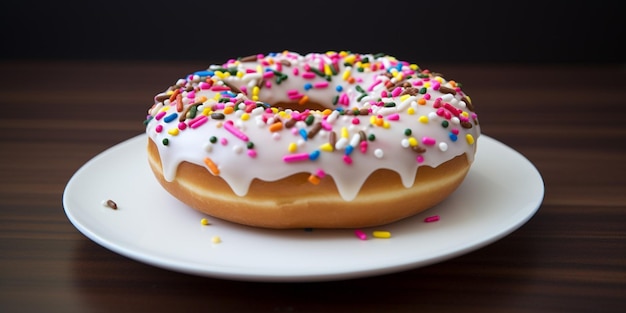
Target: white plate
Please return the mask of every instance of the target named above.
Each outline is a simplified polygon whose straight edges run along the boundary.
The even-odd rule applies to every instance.
[[[401,271],[440,262],[480,248],[509,234],[530,219],[540,206],[544,195],[543,180],[536,168],[525,157],[503,144],[485,135],[479,138],[479,146],[475,161],[466,179],[457,191],[437,206],[413,217],[381,227],[362,229],[368,236],[367,240],[359,240],[352,229],[340,230],[268,230],[238,225],[206,216],[186,206],[165,192],[158,183],[149,168],[146,151],[147,136],[142,134],[114,146],[90,160],[78,170],[68,182],[63,197],[65,213],[74,226],[87,237],[108,249],[135,260],[170,270],[204,276],[235,280],[260,281],[319,281],[345,279],[377,275]],[[378,239],[371,235],[373,230],[391,231],[392,239]],[[114,210],[102,204],[109,199],[116,201],[118,209]],[[440,215],[438,222],[424,223],[425,216]],[[207,226],[201,224],[201,218],[207,218],[211,224]],[[220,236],[222,243],[212,243],[214,236]]]

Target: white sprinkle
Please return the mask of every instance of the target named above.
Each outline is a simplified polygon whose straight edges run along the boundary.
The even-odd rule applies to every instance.
[[[447,143],[443,142],[440,142],[439,145],[439,149],[444,152],[447,151],[448,147]]]
[[[384,154],[382,149],[375,149],[374,152],[375,157],[379,158],[379,159],[383,157]]]

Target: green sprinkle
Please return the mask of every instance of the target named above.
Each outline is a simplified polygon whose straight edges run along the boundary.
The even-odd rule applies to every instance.
[[[339,95],[335,95],[332,101],[333,106],[334,105],[337,105],[339,99]]]
[[[164,138],[162,141],[162,144],[166,146],[169,144],[169,140],[168,138]]]
[[[356,85],[355,88],[358,92],[363,93],[365,93],[365,91],[360,85]]]
[[[421,89],[420,87],[419,93],[422,94],[426,94],[427,90],[427,89],[426,87],[422,87]]]
[[[314,120],[315,119],[313,115],[308,115],[305,120],[305,123],[309,126],[313,124]]]
[[[370,134],[369,136],[368,134],[368,140],[370,141],[374,141],[376,138],[374,134]]]
[[[410,136],[412,134],[412,130],[409,128],[408,128],[404,130],[404,134],[407,136]]]
[[[441,125],[443,126],[441,127],[447,128],[449,126],[449,122],[444,120],[445,121],[442,121]]]
[[[394,107],[396,106],[395,102],[388,102],[384,104],[384,107]]]
[[[213,136],[211,136],[209,140],[211,143],[216,143],[218,141],[217,137]]]
[[[247,142],[247,149],[253,149],[254,147],[254,143],[252,142]]]

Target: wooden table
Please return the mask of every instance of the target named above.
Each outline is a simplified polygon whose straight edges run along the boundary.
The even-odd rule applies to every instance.
[[[190,72],[203,68],[209,63],[42,61],[1,61],[0,66],[0,195],[0,312],[152,312],[223,311],[308,312],[334,311],[375,312],[427,311],[446,312],[626,312],[626,92],[626,67],[603,65],[491,65],[435,64],[428,67],[462,83],[476,105],[484,133],[511,146],[533,162],[544,178],[545,200],[532,219],[508,236],[476,251],[433,265],[382,276],[327,282],[297,283],[243,282],[192,276],[147,265],[117,254],[84,237],[68,220],[61,205],[64,186],[79,167],[106,148],[143,132],[142,120],[154,94]]]

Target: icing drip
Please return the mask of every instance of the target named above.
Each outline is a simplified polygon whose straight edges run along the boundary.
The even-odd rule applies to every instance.
[[[472,162],[480,129],[471,101],[456,82],[447,80],[439,75],[386,55],[354,54],[343,52],[313,53],[305,55],[285,51],[230,60],[189,75],[156,96],[146,121],[146,132],[159,148],[165,180],[174,181],[178,164],[185,161],[203,166],[226,181],[237,195],[245,196],[253,179],[273,181],[301,172],[310,173],[312,184],[330,174],[335,181],[340,195],[347,201],[354,199],[370,174],[379,169],[388,169],[399,173],[404,186],[410,187],[420,166],[436,166],[463,153]],[[321,105],[326,109],[308,109],[307,104]],[[292,108],[280,109],[272,105],[281,103]]]

